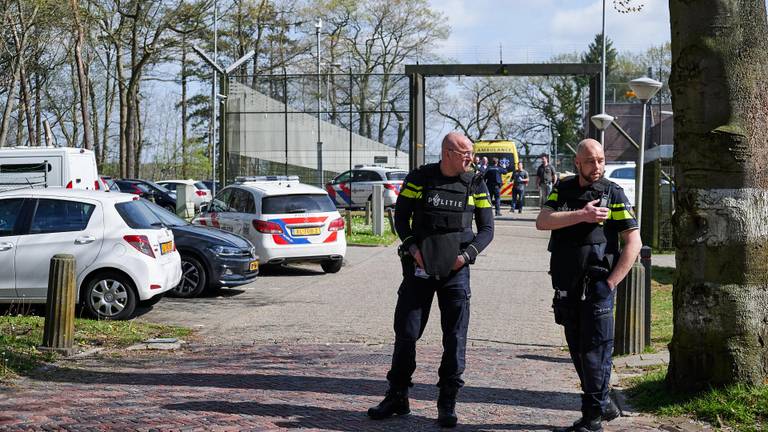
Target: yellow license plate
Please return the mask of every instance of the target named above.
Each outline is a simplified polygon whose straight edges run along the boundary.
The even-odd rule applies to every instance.
[[[249,271],[254,271],[258,270],[259,263],[257,262],[259,261],[251,261],[249,265]]]
[[[312,228],[296,228],[292,230],[293,235],[296,236],[302,236],[319,235],[321,232],[321,227],[314,227]]]
[[[161,243],[161,252],[162,254],[166,254],[172,252],[173,250],[173,242],[163,242],[165,243]]]

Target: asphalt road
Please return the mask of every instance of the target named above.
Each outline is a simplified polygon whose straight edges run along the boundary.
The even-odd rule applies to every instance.
[[[252,285],[222,290],[218,296],[193,299],[164,299],[137,319],[144,321],[181,325],[196,328],[213,343],[365,343],[370,344],[391,343],[393,338],[392,323],[397,288],[401,280],[401,269],[394,247],[348,247],[344,268],[337,274],[324,274],[318,265],[295,266],[264,272]],[[494,240],[471,268],[471,316],[469,338],[472,346],[513,346],[558,347],[564,345],[561,329],[553,323],[551,309],[551,287],[547,273],[549,255],[546,249],[548,233],[536,231],[533,222],[536,212],[497,217]],[[435,300],[430,322],[421,343],[440,345],[439,314]]]

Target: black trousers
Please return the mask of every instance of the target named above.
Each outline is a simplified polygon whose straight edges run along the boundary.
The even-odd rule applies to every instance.
[[[612,365],[612,355],[614,339],[614,322],[613,311],[616,292],[612,292],[604,281],[599,281],[588,286],[586,299],[571,298],[562,302],[555,301],[555,310],[556,320],[564,326],[565,334],[572,361],[581,382],[582,394],[581,411],[586,416],[591,417],[605,412],[609,402],[609,387]]]
[[[395,342],[391,369],[386,376],[392,388],[404,389],[412,385],[411,377],[416,368],[416,343],[423,333],[428,321],[433,297],[437,294],[441,322],[443,353],[438,373],[439,379],[438,386],[442,388],[460,388],[465,384],[461,377],[465,369],[466,338],[470,313],[469,265],[466,265],[443,280],[437,280],[433,278],[423,279],[414,276],[413,264],[405,264],[404,269],[404,280],[400,285],[394,319]]]
[[[500,185],[494,184],[488,184],[487,186],[491,200],[495,208],[495,212],[497,215],[500,214]]]
[[[525,193],[524,189],[513,188],[512,195],[512,204],[511,209],[521,211],[523,207],[523,198]]]

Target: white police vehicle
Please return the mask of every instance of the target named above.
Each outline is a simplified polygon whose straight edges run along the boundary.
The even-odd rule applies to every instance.
[[[614,182],[622,188],[630,204],[635,205],[635,192],[636,166],[635,162],[610,162],[605,164],[604,178]]]
[[[408,172],[401,169],[376,166],[357,165],[354,169],[342,173],[326,184],[326,190],[337,207],[364,207],[366,203],[372,200],[373,186],[377,184],[383,184],[383,198],[384,206],[394,206],[403,182]]]
[[[257,177],[239,177],[234,184],[225,187],[217,193],[210,205],[203,205],[200,214],[191,221],[195,224],[215,227],[241,235],[251,241],[256,249],[260,265],[278,265],[291,262],[319,262],[325,272],[334,273],[341,269],[343,258],[346,252],[345,223],[328,194],[320,188],[300,183],[297,176],[261,176]]]

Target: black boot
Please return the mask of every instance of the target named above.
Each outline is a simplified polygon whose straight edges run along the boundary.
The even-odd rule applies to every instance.
[[[405,415],[410,413],[408,395],[408,389],[395,389],[391,387],[389,388],[383,401],[379,403],[376,407],[372,407],[368,409],[367,414],[371,419],[378,420],[387,418],[393,415]]]
[[[617,405],[613,401],[609,396],[608,401],[608,405],[602,414],[602,421],[609,422],[621,416],[621,411]]]
[[[603,432],[602,423],[603,419],[598,411],[591,410],[586,413],[582,412],[582,417],[576,421],[571,426],[564,428],[555,428],[554,432]]]
[[[458,389],[452,388],[441,388],[437,402],[438,414],[438,424],[442,427],[455,427],[457,423],[458,419],[455,412],[456,398],[458,393]]]

